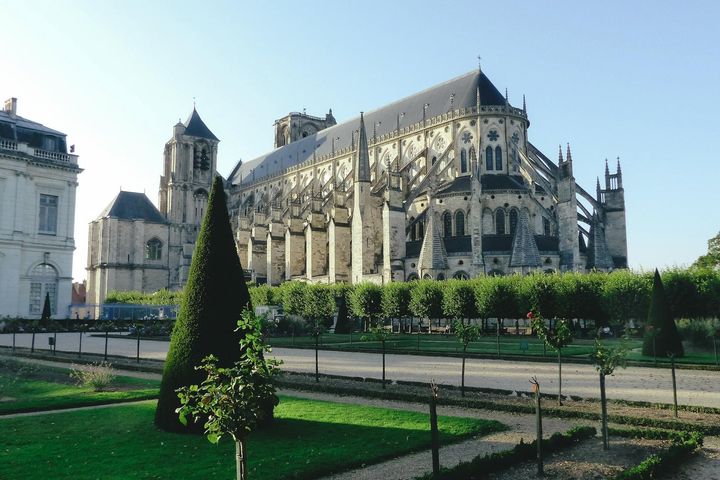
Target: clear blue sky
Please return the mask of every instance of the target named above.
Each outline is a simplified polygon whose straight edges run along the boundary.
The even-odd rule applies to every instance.
[[[0,0],[2,63],[0,74],[0,98],[19,97],[19,114],[67,133],[69,144],[76,144],[83,172],[79,179],[74,277],[85,279],[87,225],[121,189],[143,191],[156,203],[164,143],[170,138],[173,124],[190,113],[194,96],[201,116],[220,140],[219,172],[226,176],[239,158],[250,159],[272,148],[274,120],[295,109],[322,115],[330,106],[339,122],[473,69],[480,54],[484,70],[500,90],[508,87],[511,103],[518,105],[527,95],[531,141],[554,160],[558,144],[571,143],[576,179],[593,193],[596,176],[603,174],[605,158],[621,157],[626,195],[630,267],[637,270],[688,264],[706,251],[706,241],[720,229],[720,167],[718,162],[720,65],[719,2],[617,1],[595,2],[382,1],[272,2],[66,1]]]

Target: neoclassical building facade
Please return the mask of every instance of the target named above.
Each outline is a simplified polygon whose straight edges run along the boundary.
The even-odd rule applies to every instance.
[[[78,156],[68,150],[65,134],[18,115],[16,98],[10,98],[0,112],[0,286],[0,317],[39,318],[43,310],[45,298],[49,297],[52,316],[56,318],[68,318],[71,301],[72,283],[72,259],[75,248],[74,231],[75,201],[78,175],[82,170],[78,165]]]
[[[290,279],[329,283],[369,281],[383,283],[421,278],[443,279],[532,272],[607,270],[627,267],[627,251],[624,194],[620,164],[611,172],[606,160],[603,186],[599,178],[593,195],[575,182],[571,147],[561,148],[555,163],[528,140],[529,120],[526,105],[514,107],[479,69],[337,125],[331,111],[323,118],[295,112],[276,122],[274,150],[248,162],[238,164],[226,180],[240,260],[255,282],[275,285]]]

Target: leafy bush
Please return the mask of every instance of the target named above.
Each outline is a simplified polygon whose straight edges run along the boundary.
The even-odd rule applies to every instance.
[[[720,320],[716,319],[682,319],[677,321],[677,326],[680,336],[692,346],[700,348],[712,348],[713,344],[713,337],[717,338],[720,337]]]
[[[79,386],[92,388],[94,392],[101,392],[106,390],[112,383],[116,377],[112,364],[103,362],[84,365],[73,365],[69,376],[74,379]]]

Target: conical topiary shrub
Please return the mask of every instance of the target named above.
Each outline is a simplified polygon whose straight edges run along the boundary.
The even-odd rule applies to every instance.
[[[207,355],[212,354],[218,357],[220,367],[229,367],[240,358],[239,333],[235,331],[243,309],[252,308],[248,291],[232,234],[221,177],[216,177],[212,185],[207,208],[197,240],[182,303],[173,331],[164,369],[160,393],[155,416],[155,425],[167,431],[188,431],[179,421],[175,409],[181,406],[175,389],[201,383],[204,379],[204,372],[194,370]]]
[[[49,292],[45,295],[43,310],[41,316],[41,320],[50,320],[51,318],[51,306],[50,301]]]
[[[663,357],[670,353],[678,357],[684,356],[684,351],[681,339],[667,301],[662,281],[659,272],[655,270],[653,289],[650,308],[648,314],[645,334],[642,351],[643,355],[651,356],[655,355]]]

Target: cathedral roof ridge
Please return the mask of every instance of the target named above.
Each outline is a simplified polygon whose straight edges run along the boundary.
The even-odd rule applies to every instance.
[[[419,124],[426,120],[446,114],[452,109],[476,108],[476,91],[480,88],[483,106],[505,107],[505,98],[484,73],[473,70],[373,110],[365,111],[364,118],[366,124],[375,126],[372,139]],[[265,165],[263,177],[278,173],[285,168],[300,164],[316,156],[321,157],[351,148],[353,134],[359,122],[359,115],[352,118],[280,147],[243,164],[230,179],[233,184],[244,183],[253,169]]]

